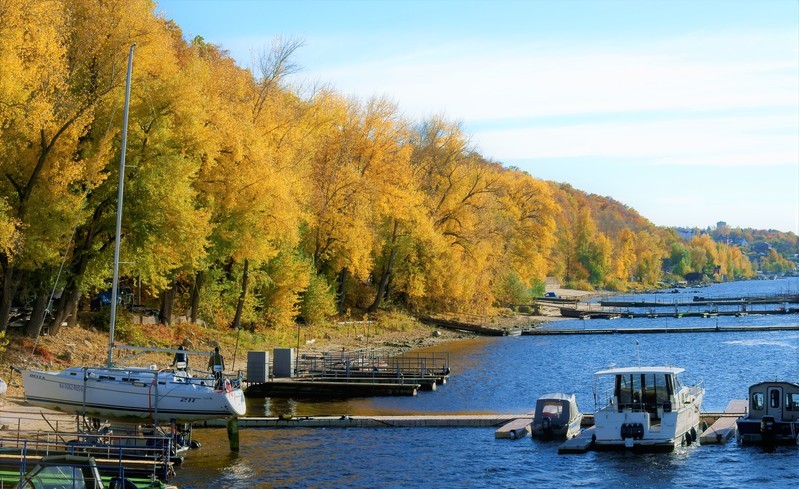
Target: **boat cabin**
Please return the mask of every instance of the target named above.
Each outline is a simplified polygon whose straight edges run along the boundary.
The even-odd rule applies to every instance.
[[[799,384],[790,382],[763,382],[750,386],[749,391],[749,417],[755,419],[770,415],[777,422],[799,422]]]
[[[668,413],[672,411],[675,393],[679,393],[682,387],[677,376],[685,369],[669,367],[631,367],[606,370],[597,372],[596,376],[613,376],[612,396],[608,402],[618,412],[648,412],[653,420],[661,418],[664,413]]]

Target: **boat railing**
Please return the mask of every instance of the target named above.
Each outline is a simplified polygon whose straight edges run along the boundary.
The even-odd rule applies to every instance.
[[[155,475],[162,480],[168,480],[173,475],[171,459],[175,452],[173,438],[165,434],[140,435],[117,434],[110,430],[100,433],[25,431],[19,432],[16,437],[0,437],[0,465],[19,467],[20,474],[24,474],[34,464],[40,462],[42,457],[54,455],[73,455],[94,457],[102,467],[104,472],[112,473],[120,477],[127,477],[126,472],[146,473]]]
[[[450,356],[447,352],[406,353],[392,356],[379,350],[359,350],[355,352],[337,352],[309,355],[303,355],[299,360],[297,367],[297,374],[301,376],[320,376],[336,378],[365,377],[375,377],[403,379],[404,378],[447,377],[450,372]]]

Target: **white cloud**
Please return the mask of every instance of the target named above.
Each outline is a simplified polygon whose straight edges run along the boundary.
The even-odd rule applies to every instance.
[[[723,37],[682,39],[627,45],[540,44],[512,45],[469,42],[416,51],[382,55],[311,71],[321,79],[329,80],[345,93],[366,96],[387,94],[398,101],[401,107],[412,114],[425,115],[443,106],[452,117],[461,120],[482,120],[639,111],[695,111],[737,108],[798,106],[799,84],[796,74],[799,66],[794,38],[769,34],[759,37]],[[739,47],[746,56],[730,56]]]
[[[601,158],[638,158],[656,164],[748,165],[763,166],[794,164],[799,161],[798,134],[784,133],[785,128],[799,128],[799,122],[796,117],[780,115],[763,115],[750,117],[683,118],[655,121],[601,122],[544,127],[538,126],[506,130],[482,131],[474,135],[479,144],[481,152],[501,161],[540,158],[596,157]]]

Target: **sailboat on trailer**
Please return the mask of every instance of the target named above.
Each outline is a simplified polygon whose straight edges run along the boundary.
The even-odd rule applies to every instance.
[[[26,400],[29,404],[94,418],[132,421],[143,420],[185,422],[245,415],[246,409],[240,374],[237,378],[227,377],[215,378],[211,373],[194,375],[181,370],[114,366],[112,360],[118,289],[118,273],[128,116],[134,44],[130,47],[123,121],[113,274],[109,347],[107,367],[71,367],[61,371],[21,370]]]

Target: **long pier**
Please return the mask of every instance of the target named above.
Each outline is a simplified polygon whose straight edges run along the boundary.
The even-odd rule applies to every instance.
[[[522,331],[522,335],[544,336],[547,335],[585,335],[608,334],[644,334],[667,333],[694,333],[717,332],[765,331],[794,331],[799,330],[799,324],[792,325],[768,325],[730,326],[715,326],[681,327],[677,326],[665,327],[621,328],[552,329],[532,329]]]
[[[499,427],[520,419],[528,419],[532,421],[534,417],[533,413],[513,414],[476,414],[443,413],[439,414],[409,415],[393,415],[389,416],[375,415],[288,416],[270,416],[264,417],[246,416],[237,419],[240,428],[354,428],[369,428],[382,427],[393,428],[426,427],[434,428],[449,427]],[[194,423],[194,428],[221,428],[226,426],[226,420],[208,420]],[[729,416],[729,413],[703,413],[701,418],[710,425],[723,416]],[[593,426],[594,420],[593,414],[584,414],[583,427]]]

